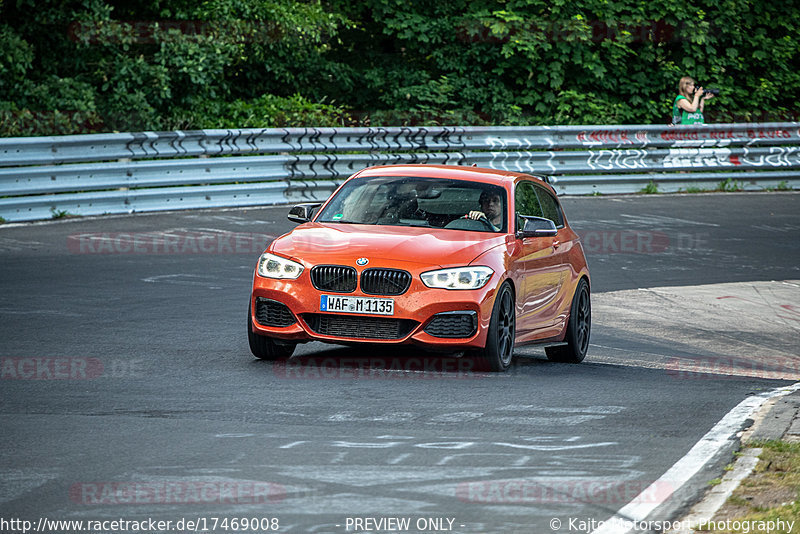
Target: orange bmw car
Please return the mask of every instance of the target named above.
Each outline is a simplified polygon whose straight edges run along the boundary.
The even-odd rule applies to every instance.
[[[429,165],[393,165],[367,168],[353,175],[323,204],[301,204],[290,209],[289,219],[303,224],[272,242],[257,262],[249,308],[247,331],[251,352],[259,359],[289,358],[297,344],[313,340],[341,344],[409,344],[452,353],[466,351],[484,359],[493,372],[509,368],[517,345],[544,342],[549,360],[576,363],[583,360],[588,350],[591,324],[590,277],[579,236],[570,228],[554,190],[542,179],[526,174],[470,167]]]

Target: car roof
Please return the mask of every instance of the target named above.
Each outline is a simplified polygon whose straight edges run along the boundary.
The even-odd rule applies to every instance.
[[[511,185],[519,178],[532,178],[545,186],[550,187],[540,176],[511,171],[469,166],[421,164],[400,164],[396,165],[386,165],[369,167],[357,172],[354,176],[362,177],[377,176],[400,176],[462,179],[473,180],[501,185]]]

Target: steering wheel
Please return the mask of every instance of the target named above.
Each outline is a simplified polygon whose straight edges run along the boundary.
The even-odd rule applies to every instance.
[[[488,219],[484,214],[477,219],[477,221],[484,224],[490,231],[495,232],[497,231],[497,229]]]
[[[481,231],[488,230],[495,233],[497,230],[491,222],[484,216],[477,219],[471,219],[465,216],[456,219],[447,224],[444,228],[452,229],[456,229],[474,231]]]

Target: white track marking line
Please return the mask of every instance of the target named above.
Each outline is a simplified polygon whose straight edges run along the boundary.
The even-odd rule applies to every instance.
[[[763,449],[756,448],[754,449],[746,449],[742,455],[736,460],[733,470],[726,474],[719,485],[714,487],[704,499],[693,507],[688,515],[681,520],[682,527],[677,530],[673,529],[666,531],[665,534],[693,534],[698,527],[711,521],[716,513],[725,503],[742,481],[750,475],[758,463],[760,455]]]
[[[733,438],[741,429],[743,422],[750,417],[769,399],[789,394],[800,389],[800,382],[792,385],[775,389],[761,394],[748,397],[729,412],[702,438],[694,446],[686,455],[677,462],[658,480],[639,495],[663,495],[663,498],[656,502],[652,499],[643,499],[638,496],[591,533],[593,534],[625,534],[635,531],[629,527],[628,523],[645,521],[654,510],[669,498],[703,468],[709,460]],[[664,487],[672,489],[664,492]]]

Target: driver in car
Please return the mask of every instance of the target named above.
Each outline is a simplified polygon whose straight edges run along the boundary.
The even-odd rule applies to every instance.
[[[473,220],[477,220],[484,218],[490,222],[496,231],[503,227],[503,202],[499,193],[490,191],[483,191],[479,198],[479,203],[481,210],[474,210],[469,212],[465,217]]]

